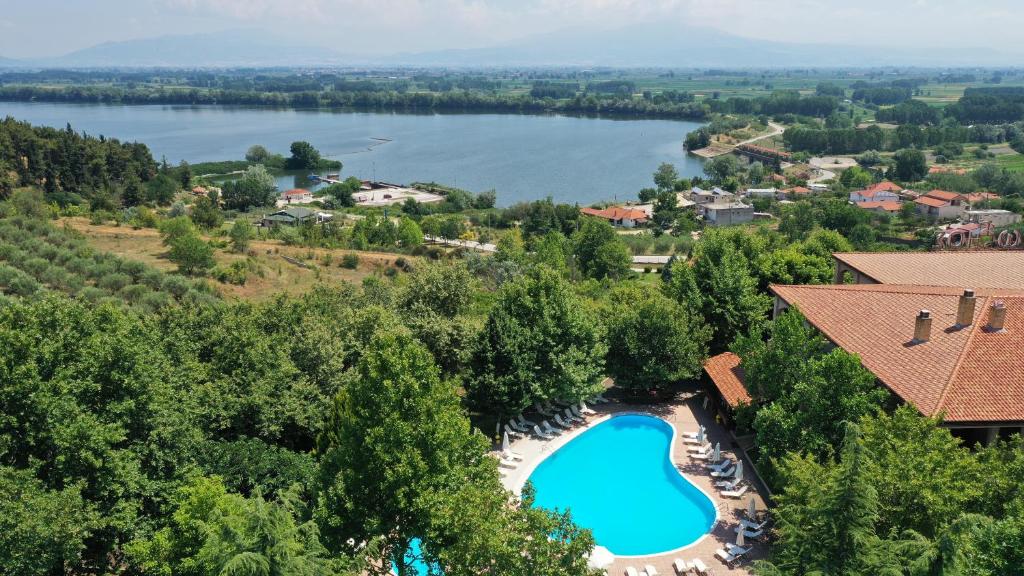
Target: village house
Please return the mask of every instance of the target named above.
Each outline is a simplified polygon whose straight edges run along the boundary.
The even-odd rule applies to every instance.
[[[880,213],[884,213],[895,214],[900,212],[903,204],[901,201],[897,201],[888,200],[886,201],[879,201],[861,202],[854,205],[862,209]]]
[[[850,202],[857,203],[868,202],[896,201],[900,200],[901,187],[889,181],[884,181],[873,185],[863,190],[850,192],[849,197]]]
[[[967,205],[967,198],[962,194],[940,190],[932,190],[914,200],[918,213],[932,220],[945,219],[956,219],[963,215]]]
[[[747,223],[753,220],[754,216],[754,207],[740,202],[728,202],[726,203],[713,203],[703,205],[704,217],[707,222],[713,226],[727,226]]]
[[[802,186],[796,186],[781,190],[780,193],[784,196],[788,198],[799,198],[806,197],[812,194],[813,192],[810,188]]]
[[[310,203],[313,199],[313,194],[308,190],[295,188],[287,191],[282,194],[282,198],[286,204],[301,203]]]
[[[990,222],[994,228],[999,228],[1008,226],[1019,223],[1023,220],[1021,214],[1007,210],[997,209],[985,209],[983,210],[969,210],[965,211],[964,218],[967,222],[979,223]]]
[[[334,217],[328,213],[318,212],[301,207],[289,207],[264,216],[261,221],[261,226],[270,227],[280,225],[299,226],[297,225],[320,223],[331,220]]]
[[[604,219],[616,227],[633,228],[636,226],[646,224],[649,220],[647,212],[633,208],[627,207],[610,207],[606,209],[584,208],[580,209],[581,214]]]

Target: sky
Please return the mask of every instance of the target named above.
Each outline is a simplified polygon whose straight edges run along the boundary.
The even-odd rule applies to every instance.
[[[207,33],[240,28],[263,29],[298,43],[329,47],[348,54],[382,54],[491,46],[533,35],[572,27],[598,31],[643,22],[677,22],[720,29],[741,36],[797,42],[904,47],[976,47],[1017,53],[1024,13],[1019,0],[97,0],[2,0],[0,14],[0,56],[12,58],[53,57],[100,43],[177,34]]]

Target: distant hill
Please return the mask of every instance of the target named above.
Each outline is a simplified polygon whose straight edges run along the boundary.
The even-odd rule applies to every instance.
[[[546,65],[693,67],[786,67],[797,66],[830,67],[895,65],[911,66],[1001,65],[1020,60],[988,50],[926,48],[916,49],[809,44],[745,38],[708,28],[671,24],[656,23],[635,25],[599,32],[577,28],[532,37],[487,48],[439,51],[397,55],[386,59],[395,64],[477,66]]]
[[[278,38],[261,30],[232,30],[218,33],[187,35],[171,35],[145,39],[103,43],[58,57],[32,62],[36,66],[87,67],[188,67],[313,65],[339,63],[343,56],[328,48],[299,44]]]

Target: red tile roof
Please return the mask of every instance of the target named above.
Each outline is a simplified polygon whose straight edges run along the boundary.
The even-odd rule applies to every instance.
[[[615,220],[630,219],[636,221],[645,221],[647,218],[647,214],[640,210],[631,209],[620,207],[611,207],[606,209],[583,208],[579,211],[583,214],[604,218],[610,220]]]
[[[962,194],[958,193],[941,190],[933,190],[927,193],[923,196],[947,201],[951,201],[965,198]]]
[[[927,196],[922,196],[914,200],[915,203],[932,207],[943,207],[951,205],[948,200],[944,200],[926,195]]]
[[[976,289],[1024,289],[1024,251],[991,251],[951,251],[870,253],[862,252],[834,253],[832,257],[877,282],[884,284],[908,284],[957,287],[972,287]]]
[[[291,189],[287,191],[282,194],[286,197],[291,196],[296,196],[312,194],[309,190],[301,189],[295,188],[297,189]]]
[[[898,192],[902,191],[902,187],[899,186],[887,180],[874,184],[866,188],[866,191],[874,193],[874,192],[885,191]]]
[[[745,378],[743,370],[740,366],[740,357],[730,351],[709,358],[704,365],[704,369],[726,402],[730,407],[735,408],[742,404],[749,404],[752,400],[745,386],[744,380]]]
[[[857,206],[863,209],[880,209],[889,212],[899,212],[903,202],[895,201],[869,201],[865,202],[856,203]]]
[[[789,193],[801,195],[806,194],[810,194],[813,192],[810,189],[802,186],[797,186],[783,191]]]
[[[943,414],[949,422],[1024,422],[1024,290],[978,290],[973,324],[960,330],[954,326],[961,288],[900,285],[773,286],[772,291],[786,302],[797,306],[811,324],[838,346],[859,356],[863,365],[894,393],[927,416]],[[922,308],[932,311],[933,324],[929,341],[917,344],[912,343],[915,316]],[[1005,301],[1007,310],[1006,331],[998,333],[986,331],[991,305],[997,300]]]

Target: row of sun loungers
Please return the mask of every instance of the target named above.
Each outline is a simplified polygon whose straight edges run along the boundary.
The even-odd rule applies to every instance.
[[[636,568],[632,567],[627,567],[625,572],[626,576],[657,576],[659,574],[654,566],[650,565],[645,565],[642,571],[638,572]]]

